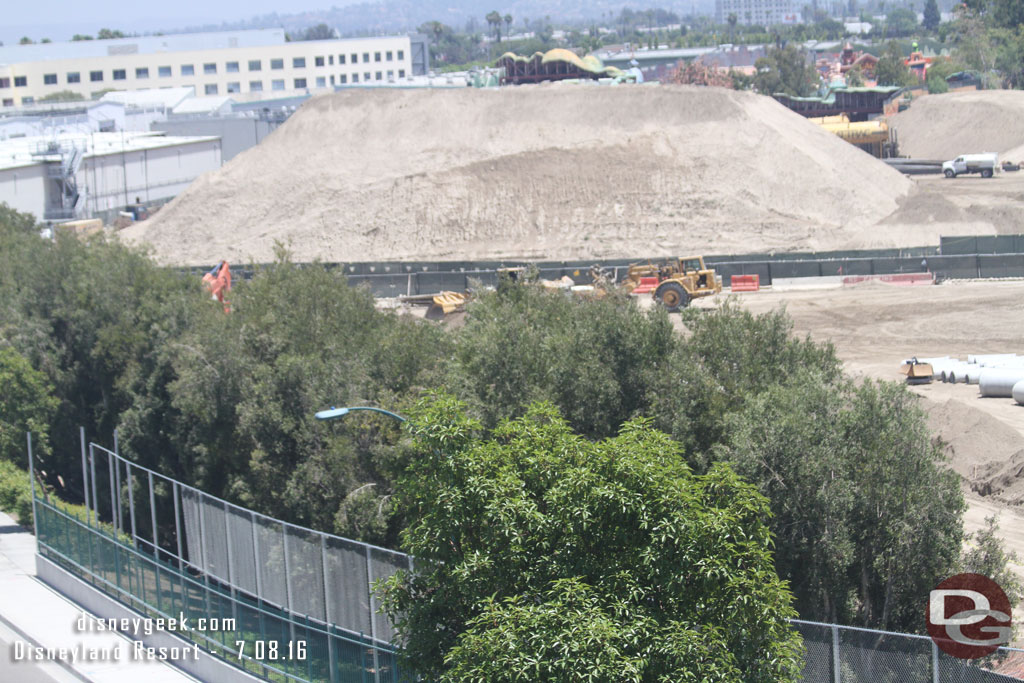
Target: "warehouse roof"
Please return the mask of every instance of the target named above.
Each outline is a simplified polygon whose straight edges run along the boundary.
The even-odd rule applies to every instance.
[[[30,136],[0,141],[0,170],[29,166],[46,162],[57,162],[61,160],[61,153],[74,149],[84,153],[84,157],[91,157],[160,148],[206,141],[218,140],[219,136],[167,136],[160,132],[118,132],[82,134],[68,133],[52,136]]]

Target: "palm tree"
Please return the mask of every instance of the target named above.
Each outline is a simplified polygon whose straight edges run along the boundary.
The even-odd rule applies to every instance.
[[[507,13],[504,17],[504,21],[506,25],[506,38],[511,34],[511,26],[513,22],[513,18],[512,15]]]
[[[735,42],[734,38],[735,28],[739,19],[735,13],[730,13],[727,19],[730,29],[730,42]]]
[[[485,17],[489,25],[495,33],[497,42],[500,43],[501,37],[501,25],[503,20],[501,14],[495,10],[491,10]]]

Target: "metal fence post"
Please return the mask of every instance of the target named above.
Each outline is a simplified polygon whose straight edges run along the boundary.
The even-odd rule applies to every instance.
[[[289,636],[293,642],[296,640],[295,635],[294,613],[291,574],[290,569],[289,549],[287,527],[283,521],[281,525],[283,541],[283,550],[285,570],[286,592],[287,611],[290,613],[288,617],[289,629]]]
[[[123,533],[122,503],[121,494],[121,474],[120,470],[121,462],[119,456],[115,460],[114,465],[116,488],[116,513],[114,522],[117,532]],[[115,428],[114,433],[114,449],[115,457],[117,454],[117,433]],[[108,452],[108,460],[113,457]]]
[[[231,598],[232,610],[232,617],[237,624],[237,595],[235,583],[234,569],[230,523],[230,514],[228,505],[225,501],[224,510],[226,539],[228,563],[228,580]]]
[[[371,555],[371,548],[367,545],[365,549],[367,572],[369,605],[371,634],[373,652],[374,679],[379,682],[379,667],[377,643],[377,632],[375,620],[375,601],[373,593],[373,577]]]
[[[834,624],[831,626],[832,634],[833,671],[833,683],[841,683],[841,667],[839,641],[839,635],[838,626]]]
[[[137,535],[136,521],[134,505],[133,480],[130,463],[125,462],[126,476],[126,480],[128,491],[129,514],[133,544],[136,543]]]
[[[39,539],[39,526],[36,522],[37,518],[36,501],[36,494],[32,446],[31,431],[26,431],[27,441],[27,447],[30,482],[31,499],[32,509],[32,522],[35,529],[36,538]]]
[[[95,467],[95,462],[94,449],[90,443],[89,450],[89,462],[91,485],[93,509],[93,521],[98,527],[98,504],[96,478]],[[82,428],[83,440],[84,438],[84,428]]]
[[[320,534],[323,578],[324,606],[324,610],[325,620],[327,624],[327,640],[330,670],[330,679],[331,683],[336,683],[337,677],[336,668],[336,658],[334,648],[334,638],[331,632],[330,624],[333,624],[331,607],[330,582],[328,578],[328,568],[327,555],[326,536]]]
[[[155,506],[155,499],[152,472],[147,472],[147,476],[149,489],[149,500],[151,508],[151,515],[152,537],[154,557],[159,561],[159,550],[156,511]]]
[[[937,644],[934,640],[931,643],[932,656],[931,660],[932,664],[932,683],[940,683],[939,654]]]

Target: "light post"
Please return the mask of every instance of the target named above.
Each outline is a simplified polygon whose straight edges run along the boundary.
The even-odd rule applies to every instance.
[[[315,413],[315,418],[319,420],[326,421],[340,418],[353,411],[369,411],[381,413],[389,416],[401,422],[406,422],[407,419],[393,412],[379,408],[370,406],[356,406],[352,407],[332,408]]]

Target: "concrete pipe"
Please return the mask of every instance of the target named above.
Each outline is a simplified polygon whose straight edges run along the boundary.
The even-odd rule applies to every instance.
[[[967,374],[971,368],[976,367],[966,363],[958,363],[948,368],[946,375],[946,381],[953,383],[965,383],[967,380]]]
[[[1015,401],[1020,405],[1024,405],[1024,380],[1023,380],[1016,383],[1012,388],[1012,396]]]
[[[980,376],[983,369],[978,366],[971,366],[965,374],[966,378],[966,382],[969,384],[976,385],[979,383]]]
[[[1013,353],[1007,354],[983,354],[975,355],[969,354],[967,358],[968,363],[976,363],[980,365],[987,365],[1015,358],[1017,354]]]
[[[993,369],[986,368],[981,374],[979,380],[979,388],[981,396],[1012,398],[1014,386],[1024,378],[1024,368],[1014,369]]]

